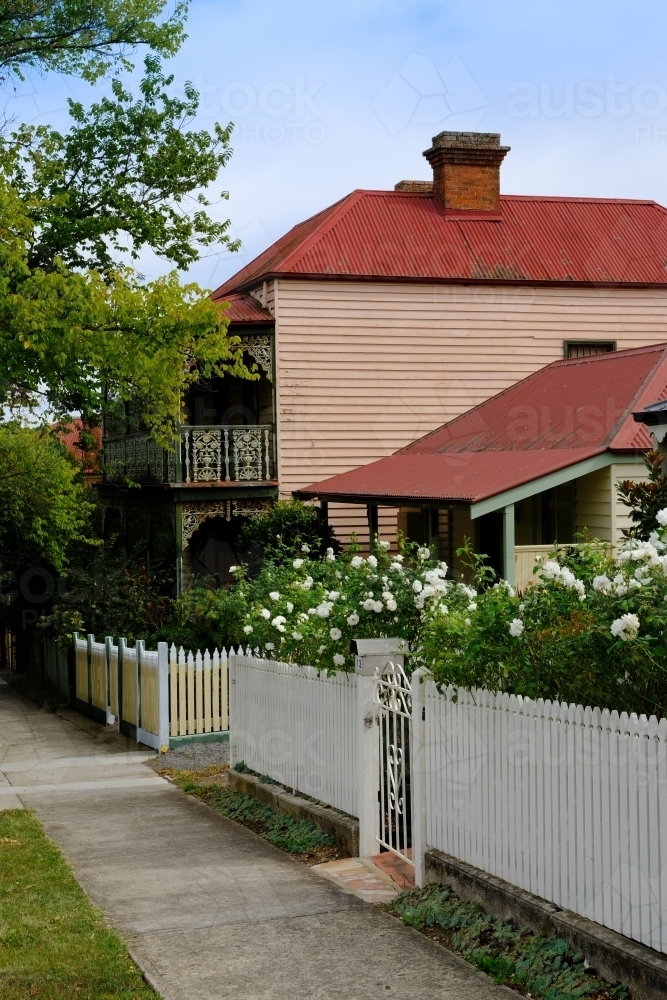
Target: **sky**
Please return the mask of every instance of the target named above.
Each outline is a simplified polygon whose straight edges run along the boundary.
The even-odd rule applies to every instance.
[[[400,179],[430,179],[430,169],[421,154],[443,129],[495,131],[511,149],[502,166],[501,191],[508,193],[653,199],[667,206],[667,5],[659,3],[577,0],[430,2],[418,0],[337,0],[336,4],[301,0],[192,0],[187,42],[167,65],[178,91],[188,79],[202,92],[197,128],[211,128],[214,122],[234,122],[233,157],[209,192],[215,217],[231,219],[231,233],[243,241],[235,255],[213,249],[183,277],[214,289],[297,223],[358,188],[391,189]],[[31,74],[24,84],[0,92],[7,113],[20,120],[66,128],[68,96],[89,103],[106,89],[61,76]],[[148,255],[141,260],[141,271],[150,279],[170,269],[170,264]],[[222,189],[229,191],[229,201],[218,198]]]

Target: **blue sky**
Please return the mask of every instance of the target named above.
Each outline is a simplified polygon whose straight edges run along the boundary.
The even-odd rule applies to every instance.
[[[390,188],[401,178],[429,178],[429,167],[421,155],[435,133],[450,127],[500,132],[503,143],[512,146],[501,171],[503,192],[648,198],[667,204],[667,6],[653,2],[533,2],[477,0],[438,2],[339,0],[335,5],[295,0],[278,4],[262,0],[193,0],[186,43],[169,65],[178,86],[192,79],[202,92],[201,127],[234,120],[234,156],[212,192],[229,189],[230,201],[216,204],[214,213],[230,220],[244,244],[240,255],[214,254],[191,268],[188,277],[214,288],[293,225],[358,187]],[[80,81],[32,75],[15,95],[5,90],[6,111],[22,119],[65,127],[67,95],[90,102],[95,93]],[[167,270],[165,263],[147,256],[141,267],[149,278]]]

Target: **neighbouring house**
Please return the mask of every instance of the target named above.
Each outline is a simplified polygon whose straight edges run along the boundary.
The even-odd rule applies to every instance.
[[[81,471],[86,484],[92,486],[102,481],[102,463],[101,459],[102,437],[102,429],[98,426],[85,431],[90,436],[87,442],[84,435],[84,425],[81,418],[72,418],[65,423],[55,425],[59,438],[68,450],[81,465]]]
[[[652,446],[650,428],[655,424],[660,438],[667,427],[667,344],[554,362],[389,457],[317,483],[297,492],[302,499],[367,506],[370,529],[378,530],[380,508],[398,510],[397,525],[409,538],[436,549],[457,576],[462,566],[455,552],[468,536],[477,552],[485,553],[496,572],[522,589],[531,577],[537,557],[544,559],[555,543],[574,543],[581,532],[616,547],[630,524],[629,511],[617,497],[617,483],[627,479],[642,479],[647,474],[642,455]]]
[[[263,505],[312,483],[389,455],[553,361],[667,341],[667,211],[653,201],[501,195],[500,168],[507,151],[496,134],[442,132],[424,154],[432,169],[432,180],[400,181],[392,191],[357,190],[290,231],[212,294],[230,312],[231,332],[244,337],[249,355],[261,365],[263,380],[250,386],[233,379],[195,390],[185,402],[180,447],[171,458],[154,448],[138,431],[106,435],[107,478],[100,492],[115,531],[125,531],[128,546],[139,535],[169,540],[181,574],[209,572],[226,581],[240,525]],[[342,540],[355,530],[363,542],[369,540],[364,506],[331,501],[327,515]],[[394,531],[398,510],[380,508],[380,527],[385,534]],[[146,484],[139,490],[123,490],[122,471]]]

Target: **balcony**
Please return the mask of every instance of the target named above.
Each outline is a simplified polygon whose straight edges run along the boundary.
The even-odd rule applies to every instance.
[[[179,483],[260,482],[275,479],[275,435],[273,425],[203,425],[181,427],[180,438],[172,451],[166,451],[144,435],[129,435],[104,439],[104,475],[107,482],[129,479],[136,482],[157,483]]]

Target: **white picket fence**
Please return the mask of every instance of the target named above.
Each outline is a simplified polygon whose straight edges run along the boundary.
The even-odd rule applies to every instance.
[[[235,658],[236,709],[235,718],[235,757],[254,770],[353,815],[357,815],[357,734],[356,717],[357,679],[355,675],[338,673],[331,678],[313,668],[259,659],[239,653]]]
[[[119,729],[144,744],[159,749],[190,741],[220,738],[229,729],[228,658],[226,650],[187,652],[161,641],[156,650],[147,650],[143,641],[138,639],[133,648],[121,637],[116,644],[110,636],[101,643],[91,634],[84,639],[74,633],[75,706],[105,724],[119,723]]]
[[[667,722],[480,691],[439,692],[427,671],[413,673],[410,765],[412,789],[412,847],[418,885],[423,881],[423,855],[433,847],[663,953],[667,953]],[[377,853],[378,779],[378,711],[372,700],[373,676],[342,674],[331,677],[313,670],[239,654],[230,659],[230,747],[232,763],[242,760],[254,770],[360,818],[361,856]]]
[[[427,844],[657,950],[667,953],[667,721],[586,708],[481,691],[439,694],[433,682],[427,680],[424,742],[426,753],[426,836]]]

